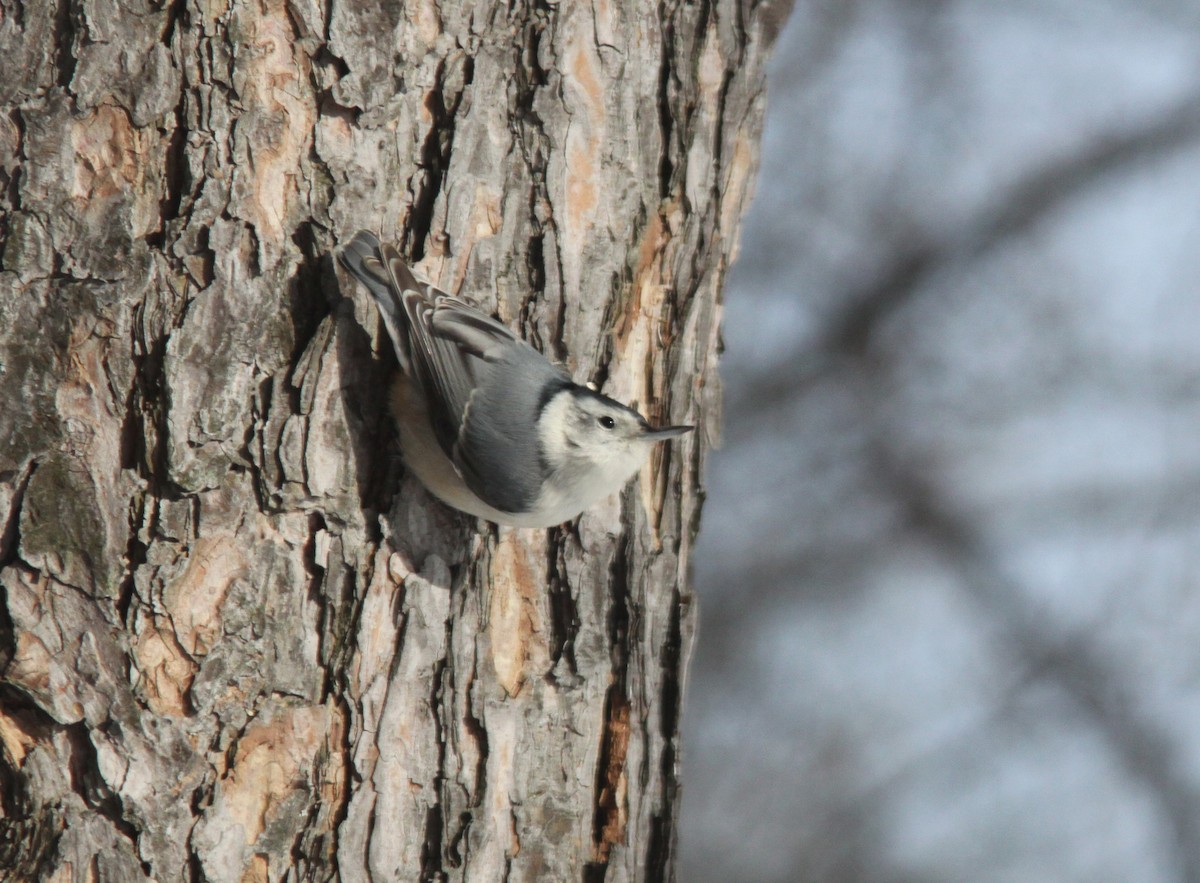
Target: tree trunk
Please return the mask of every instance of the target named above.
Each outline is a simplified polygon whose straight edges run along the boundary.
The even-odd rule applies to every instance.
[[[383,4],[313,0],[192,1],[33,0],[0,6],[0,261],[3,408],[0,424],[0,879],[123,881],[670,880],[679,800],[679,715],[695,615],[687,567],[701,512],[701,469],[718,424],[718,296],[758,158],[764,58],[782,11],[724,0],[687,3]],[[497,529],[444,508],[404,473],[383,393],[397,366],[364,293],[337,272],[330,251],[361,226],[395,239],[431,282],[475,298],[582,378],[654,416],[701,424],[701,431],[662,451],[633,485],[569,526],[547,531]]]

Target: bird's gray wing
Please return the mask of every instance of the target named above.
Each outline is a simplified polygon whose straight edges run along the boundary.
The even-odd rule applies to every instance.
[[[474,356],[489,361],[495,361],[503,357],[512,344],[526,345],[508,328],[496,320],[481,313],[478,309],[457,297],[443,295],[437,298],[433,322],[433,333],[453,340]]]
[[[473,371],[475,389],[462,418],[456,442],[449,454],[468,487],[494,507],[512,513],[527,512],[535,505],[545,474],[538,425],[545,404],[554,393],[571,385],[567,375],[499,322],[457,297],[439,296],[432,318],[433,334],[457,344]]]
[[[380,254],[393,291],[402,291],[400,301],[406,321],[406,343],[410,356],[411,375],[425,396],[432,428],[440,446],[450,456],[459,437],[461,426],[476,387],[475,372],[471,357],[452,340],[438,334],[434,326],[438,303],[448,296],[436,288],[415,278],[394,247],[384,243],[380,248]]]
[[[543,459],[539,429],[539,422],[545,405],[554,394],[573,385],[566,375],[525,343],[517,341],[517,345],[510,345],[501,357],[489,360],[477,359],[476,389],[463,417],[457,441],[451,452],[453,462],[469,488],[495,508],[512,513],[530,512],[536,504],[548,471]]]
[[[361,230],[338,258],[367,287],[376,302],[403,368],[424,393],[434,435],[470,489],[495,509],[513,513],[528,512],[536,502],[543,473],[537,423],[549,394],[570,385],[569,378],[501,323],[485,315],[465,301],[417,280],[394,247]]]
[[[472,371],[461,350],[453,341],[436,336],[432,327],[436,300],[447,296],[427,283],[417,280],[393,246],[383,242],[366,230],[358,232],[339,254],[340,262],[366,286],[376,304],[402,368],[424,394],[432,428],[439,443],[449,456],[458,437],[463,415],[474,387]]]

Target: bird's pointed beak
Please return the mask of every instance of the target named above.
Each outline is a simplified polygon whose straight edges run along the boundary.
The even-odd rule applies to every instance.
[[[677,425],[658,428],[650,427],[643,431],[642,436],[643,439],[655,442],[668,439],[682,435],[695,429],[693,425]]]

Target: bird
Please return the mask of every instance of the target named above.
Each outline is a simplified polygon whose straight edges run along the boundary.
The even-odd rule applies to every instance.
[[[579,383],[504,325],[465,300],[417,279],[395,247],[361,229],[338,254],[339,262],[367,289],[376,305],[402,370],[393,388],[391,406],[397,422],[401,452],[408,467],[433,495],[455,509],[503,525],[541,529],[570,521],[598,501],[621,489],[639,470],[656,444],[694,430],[692,425],[652,426],[638,411]]]

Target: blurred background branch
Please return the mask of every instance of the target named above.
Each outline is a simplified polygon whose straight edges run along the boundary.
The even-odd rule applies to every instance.
[[[702,623],[686,716],[684,878],[690,881],[1200,880],[1200,597],[1196,581],[1200,528],[1200,215],[1200,16],[1186,4],[934,2],[798,3],[781,37],[772,75],[762,179],[727,295],[727,450],[714,459],[697,571]]]
[[[1140,127],[1101,134],[1068,157],[1052,157],[997,194],[995,203],[980,207],[973,218],[938,232],[938,237],[899,243],[876,278],[861,284],[848,283],[840,293],[834,312],[824,318],[818,339],[801,341],[788,360],[794,370],[781,373],[775,369],[749,379],[745,394],[731,402],[731,415],[741,401],[756,407],[784,402],[819,376],[867,353],[873,330],[926,289],[930,276],[978,259],[1016,236],[1025,234],[1067,202],[1102,184],[1104,178],[1153,161],[1161,155],[1195,144],[1200,134],[1200,94],[1195,94]]]

